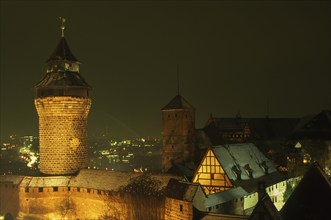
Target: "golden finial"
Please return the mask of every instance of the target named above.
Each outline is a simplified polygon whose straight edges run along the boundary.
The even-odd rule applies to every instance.
[[[66,19],[62,17],[59,17],[59,18],[61,21],[61,27],[60,25],[61,31],[61,37],[64,37],[64,33],[65,27],[64,22],[65,24]]]

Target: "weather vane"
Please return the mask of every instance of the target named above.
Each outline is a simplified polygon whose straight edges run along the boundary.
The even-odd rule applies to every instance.
[[[59,18],[61,21],[61,37],[64,37],[64,33],[65,27],[64,22],[65,24],[66,19],[62,17],[59,17]]]

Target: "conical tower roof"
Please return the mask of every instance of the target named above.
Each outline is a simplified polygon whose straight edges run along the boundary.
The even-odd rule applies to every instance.
[[[65,38],[63,37],[61,37],[59,42],[55,50],[48,60],[47,61],[47,62],[54,61],[58,61],[62,60],[76,62],[80,62],[76,58],[72,53]]]
[[[62,35],[58,44],[54,52],[47,61],[48,65],[47,71],[43,78],[35,85],[36,97],[59,96],[89,97],[89,91],[91,87],[79,73],[79,67],[80,63],[72,53],[64,36],[64,25],[61,26],[62,31]]]
[[[181,109],[194,109],[194,107],[184,98],[180,95],[179,94],[175,96],[167,105],[162,108],[162,110]]]

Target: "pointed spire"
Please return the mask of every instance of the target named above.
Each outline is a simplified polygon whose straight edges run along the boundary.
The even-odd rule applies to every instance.
[[[267,100],[267,111],[266,118],[269,118],[270,112],[270,108],[269,97]]]
[[[62,17],[59,17],[59,18],[61,21],[61,27],[60,25],[61,31],[61,37],[64,37],[64,33],[65,27],[64,22],[65,24],[66,19]]]
[[[179,66],[177,63],[177,95],[179,95],[180,94],[179,89]]]
[[[61,36],[60,41],[57,46],[55,50],[51,56],[47,61],[47,62],[54,61],[67,61],[72,62],[79,63],[79,60],[77,59],[76,58],[71,51],[65,38],[64,37],[64,33],[65,27],[64,23],[66,22],[66,19],[62,17],[58,17],[61,21],[61,27],[60,25],[61,32]]]

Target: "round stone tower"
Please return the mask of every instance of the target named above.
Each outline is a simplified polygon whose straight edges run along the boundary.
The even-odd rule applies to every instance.
[[[162,132],[163,140],[162,168],[164,172],[170,169],[174,165],[184,164],[186,162],[193,161],[195,144],[194,140],[195,134],[195,110],[193,106],[186,100],[179,94],[173,98],[166,106],[162,108],[162,114],[163,128]]]
[[[39,118],[40,159],[40,163],[39,168],[42,173],[56,175],[72,174],[77,172],[81,169],[87,167],[88,163],[87,132],[87,124],[88,114],[91,104],[91,100],[89,96],[91,88],[79,73],[79,66],[80,62],[74,57],[64,37],[64,27],[62,22],[62,35],[55,51],[47,61],[48,67],[46,73],[39,83],[35,86],[36,97],[34,101]]]

